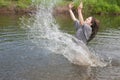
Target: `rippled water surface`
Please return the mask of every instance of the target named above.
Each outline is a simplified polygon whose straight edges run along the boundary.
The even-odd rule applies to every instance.
[[[120,25],[119,20],[120,22],[120,18],[119,16],[115,17],[116,16],[111,17],[107,16],[95,16],[101,21],[101,25],[100,30],[98,34],[95,39],[91,41],[88,45],[89,49],[93,51],[101,58],[108,62],[111,61],[109,65],[105,67],[91,67],[81,66],[75,65],[70,62],[63,56],[58,54],[54,54],[50,51],[49,50],[36,45],[29,38],[29,29],[27,29],[23,28],[20,24],[21,24],[20,16],[0,16],[0,66],[0,80],[119,80],[120,78]],[[61,16],[56,16],[57,23],[60,25],[60,29],[64,32],[74,35],[75,32],[73,26],[72,22],[69,16],[59,15]]]

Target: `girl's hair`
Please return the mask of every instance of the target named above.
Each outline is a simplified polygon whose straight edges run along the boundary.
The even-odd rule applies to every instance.
[[[91,24],[92,30],[92,34],[91,35],[87,41],[88,42],[92,40],[94,38],[98,31],[99,27],[99,21],[93,17],[92,18],[92,22],[91,20],[92,26]]]

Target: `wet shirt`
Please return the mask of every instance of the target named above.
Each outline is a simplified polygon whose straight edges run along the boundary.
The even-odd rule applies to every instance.
[[[80,40],[81,40],[86,44],[87,44],[87,40],[88,40],[92,32],[92,28],[87,24],[80,25],[79,21],[74,21],[74,25],[76,30],[76,37]]]

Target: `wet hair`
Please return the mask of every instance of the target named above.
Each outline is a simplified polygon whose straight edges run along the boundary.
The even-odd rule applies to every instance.
[[[91,24],[92,30],[92,31],[91,35],[87,41],[88,42],[92,40],[94,38],[98,31],[99,27],[99,22],[96,18],[92,17],[92,22],[91,20],[92,26]]]

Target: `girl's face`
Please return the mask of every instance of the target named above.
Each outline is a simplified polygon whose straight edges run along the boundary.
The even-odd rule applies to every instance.
[[[92,25],[91,20],[92,22],[92,17],[88,17],[87,19],[86,17],[85,23],[91,26]]]

